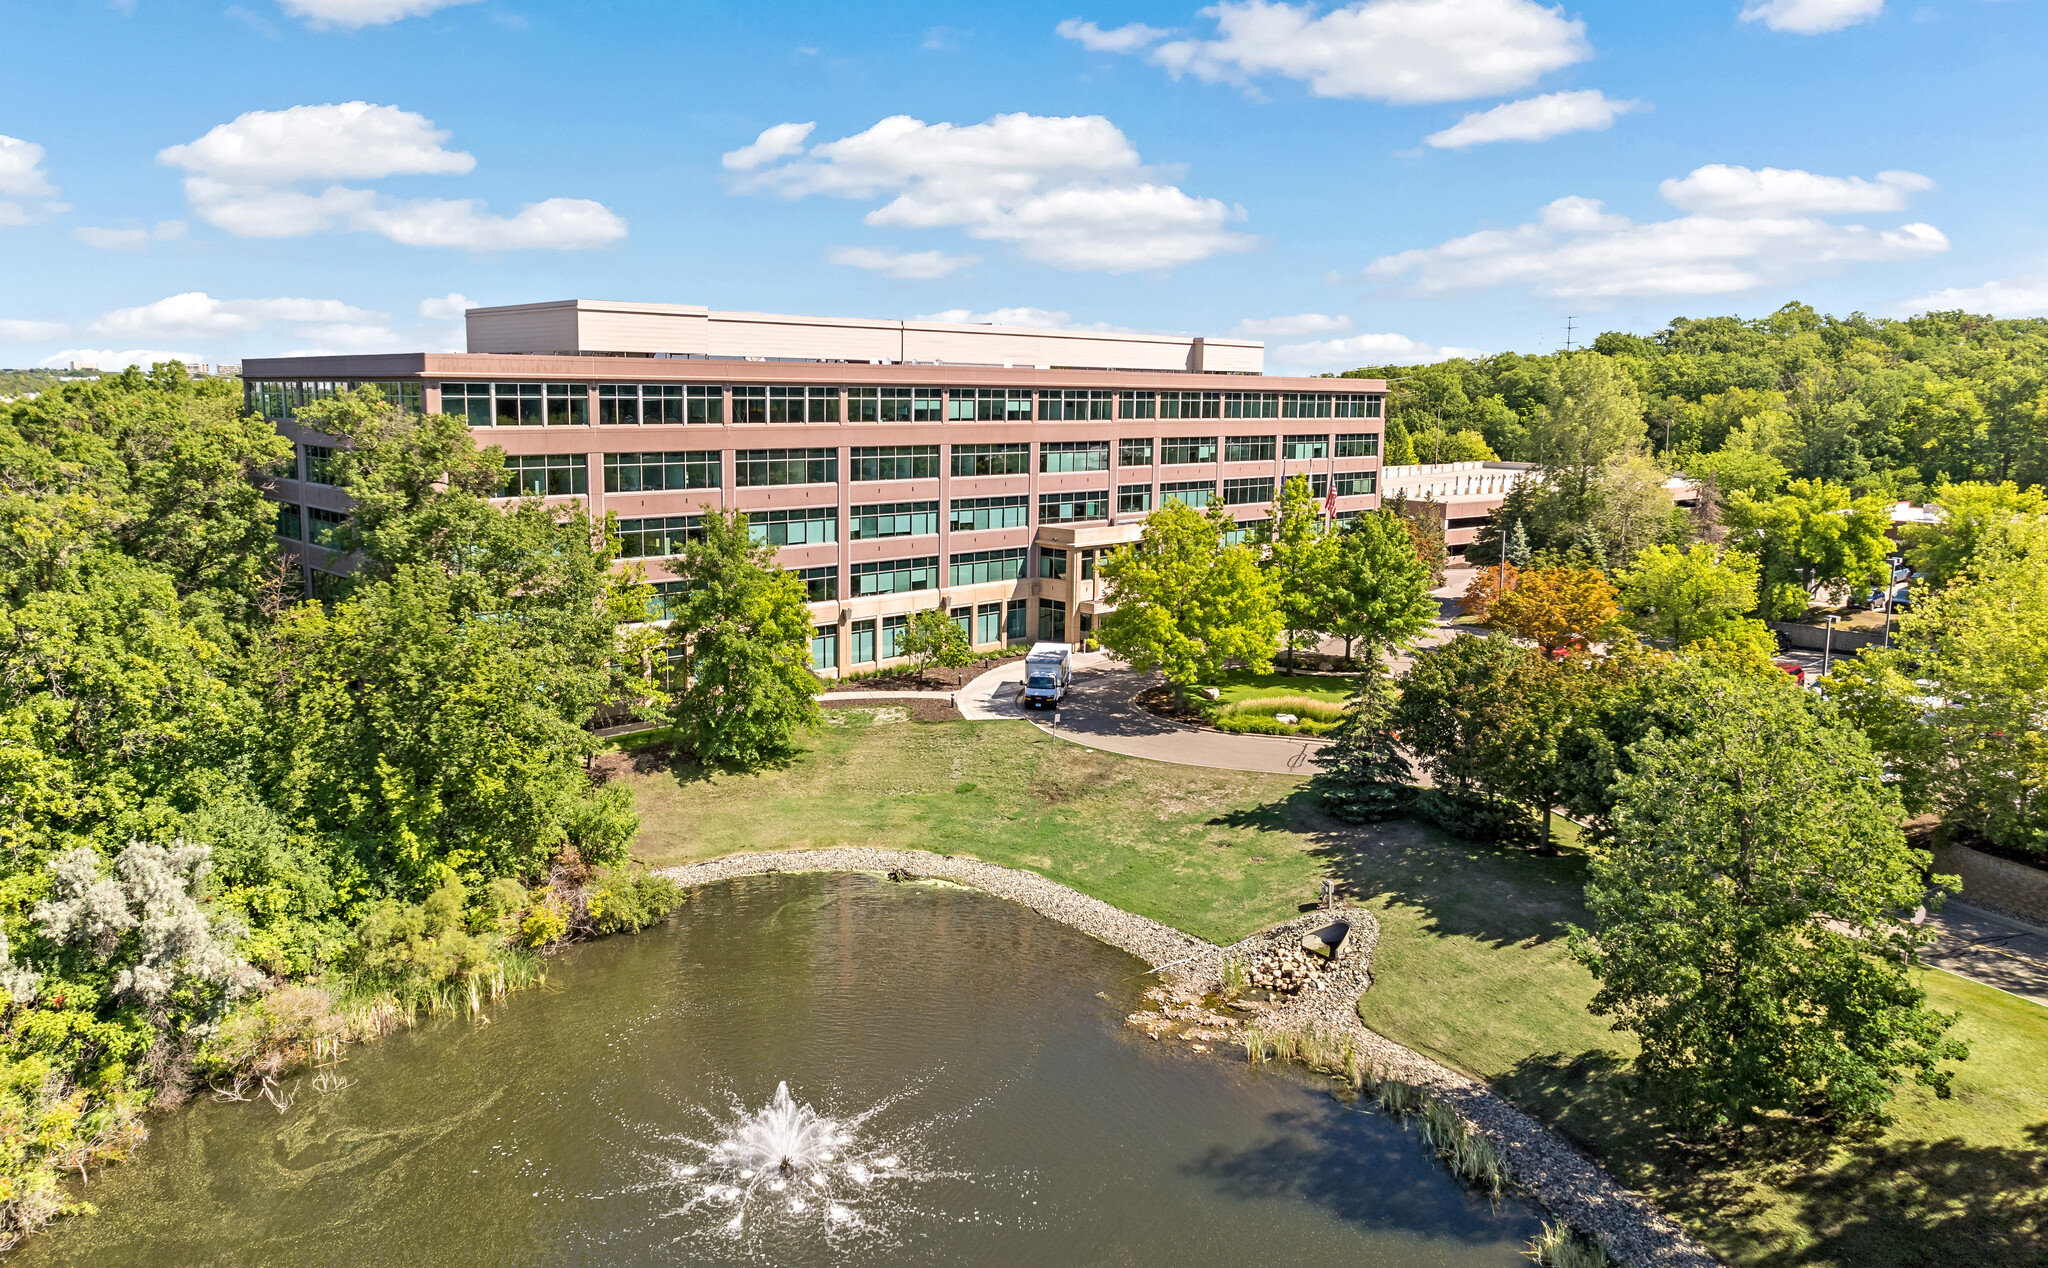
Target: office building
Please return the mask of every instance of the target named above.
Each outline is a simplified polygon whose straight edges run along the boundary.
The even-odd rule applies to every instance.
[[[466,352],[246,359],[242,370],[250,401],[298,446],[294,477],[277,483],[281,530],[315,571],[329,562],[320,542],[347,516],[348,500],[328,474],[335,439],[297,425],[297,409],[365,381],[412,408],[466,417],[479,443],[503,447],[511,474],[506,494],[579,501],[618,518],[625,550],[668,595],[679,588],[668,563],[707,507],[736,508],[806,586],[815,620],[814,661],[828,673],[870,668],[892,661],[912,611],[938,606],[963,625],[975,647],[1086,639],[1105,604],[1095,564],[1103,553],[1137,538],[1144,516],[1168,498],[1201,507],[1218,500],[1243,524],[1263,519],[1282,481],[1300,473],[1345,516],[1378,505],[1383,381],[1264,376],[1262,345],[1252,341],[910,321],[857,320],[714,311],[692,306],[567,301],[470,310]]]

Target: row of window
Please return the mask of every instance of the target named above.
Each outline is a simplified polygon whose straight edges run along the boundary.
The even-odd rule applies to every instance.
[[[465,418],[471,427],[586,425],[594,416],[599,425],[914,422],[963,421],[1087,421],[1232,418],[1380,418],[1383,402],[1381,394],[1237,391],[894,387],[606,384],[549,383],[441,382],[441,412]],[[359,385],[353,381],[260,381],[247,385],[248,407],[270,419],[289,419],[303,406]],[[421,408],[422,383],[403,380],[374,383],[386,397],[416,411]]]
[[[1030,600],[1017,599],[955,608],[948,614],[975,646],[983,646],[1005,641],[1016,643],[1026,640]],[[853,621],[848,626],[850,664],[861,667],[901,656],[911,617],[907,613]],[[1037,640],[1066,642],[1066,604],[1060,600],[1038,599]],[[811,647],[813,665],[820,670],[837,667],[839,654],[839,627],[835,625],[815,625]],[[1083,628],[1088,624],[1084,613]]]
[[[318,507],[304,507],[290,503],[279,503],[276,508],[276,535],[296,542],[303,540],[322,546],[331,545],[336,534],[348,518],[346,513]]]

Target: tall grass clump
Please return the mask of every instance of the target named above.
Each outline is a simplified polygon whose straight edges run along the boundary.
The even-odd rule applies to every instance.
[[[1580,1236],[1565,1223],[1544,1221],[1541,1233],[1530,1241],[1522,1254],[1547,1268],[1611,1268],[1612,1262],[1599,1246]]]
[[[1324,734],[1335,729],[1345,713],[1342,704],[1311,696],[1265,696],[1221,706],[1212,712],[1211,720],[1220,729],[1236,733],[1287,734]],[[1274,716],[1282,713],[1295,715],[1299,720],[1294,723],[1278,722]]]

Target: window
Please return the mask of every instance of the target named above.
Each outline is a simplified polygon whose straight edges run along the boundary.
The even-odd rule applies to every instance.
[[[1027,422],[1032,419],[1032,392],[1028,389],[964,389],[953,389],[949,398],[948,417],[955,421],[1000,421]]]
[[[627,425],[637,425],[641,422],[639,388],[634,385],[601,384],[598,388],[598,420],[600,426]]]
[[[1342,497],[1374,494],[1377,490],[1376,485],[1377,473],[1372,471],[1335,472],[1335,490],[1338,496]]]
[[[717,424],[722,422],[724,411],[723,403],[724,387],[712,385],[688,385],[686,389],[686,424]]]
[[[819,625],[814,628],[811,644],[811,654],[814,670],[836,669],[838,656],[838,631],[836,625]]]
[[[873,619],[855,621],[851,623],[851,664],[873,664],[876,659],[876,623]]]
[[[1080,572],[1081,580],[1086,581],[1095,579],[1096,575],[1095,567],[1097,558],[1097,551],[1092,549],[1080,551]]]
[[[661,558],[679,554],[685,543],[702,536],[700,515],[624,519],[619,522],[621,540],[620,557],[625,558]]]
[[[545,424],[552,426],[582,426],[588,423],[589,390],[584,384],[546,384],[545,389]],[[680,397],[680,388],[664,389],[675,393]],[[679,398],[676,403],[679,411],[681,402]]]
[[[1127,439],[1119,441],[1119,465],[1128,466],[1148,466],[1152,463],[1153,441],[1149,438]]]
[[[835,423],[839,421],[839,388],[832,387],[772,386],[767,389],[767,422],[772,423]]]
[[[1309,474],[1308,479],[1312,492],[1319,500],[1327,494],[1329,485],[1329,478],[1326,473],[1316,472]],[[1291,478],[1301,478],[1297,476]]]
[[[852,564],[850,570],[853,597],[938,589],[938,557],[930,556],[906,559],[871,561]]]
[[[1341,418],[1382,418],[1382,396],[1378,394],[1341,394],[1333,398],[1335,416]]]
[[[1109,441],[1091,441],[1044,442],[1040,446],[1040,471],[1046,473],[1065,473],[1107,470],[1109,465]]]
[[[1119,394],[1119,416],[1124,419],[1142,419],[1149,420],[1158,417],[1158,393],[1150,391],[1124,391]]]
[[[1001,641],[1003,604],[996,602],[981,604],[975,610],[975,626],[971,641],[978,646]]]
[[[991,476],[1027,474],[1029,470],[1029,443],[994,443],[957,445],[951,447],[951,472],[953,476]]]
[[[1152,508],[1152,500],[1153,490],[1151,485],[1140,484],[1138,485],[1120,485],[1117,490],[1119,514],[1150,512]]]
[[[750,541],[777,546],[813,545],[837,541],[837,506],[810,506],[796,508],[752,511],[746,512]]]
[[[1068,571],[1068,555],[1065,550],[1041,547],[1039,551],[1039,576],[1043,578],[1056,579],[1065,579]]]
[[[758,487],[803,484],[838,483],[837,449],[832,448],[740,450],[735,455],[735,482],[737,487]]]
[[[335,447],[304,445],[304,480],[309,483],[333,486],[338,484],[338,463]]]
[[[719,421],[721,388],[677,385],[598,385],[598,418],[600,425],[656,424],[679,425],[689,422]]]
[[[856,541],[895,537],[936,534],[939,530],[939,505],[937,501],[859,505],[852,507],[850,517],[850,539]]]
[[[625,453],[605,454],[605,491],[609,493],[718,488],[721,484],[721,457],[717,450]]]
[[[1010,549],[956,553],[950,556],[950,585],[955,587],[978,584],[1015,581],[1024,577],[1028,547],[1018,547]]]
[[[1201,481],[1169,482],[1160,484],[1160,498],[1162,506],[1166,501],[1174,500],[1195,508],[1205,507],[1215,496],[1215,481]]]
[[[495,426],[543,425],[545,421],[544,408],[544,385],[536,383],[519,384],[507,383],[496,383],[493,388]]]
[[[902,644],[907,633],[910,619],[908,614],[896,614],[882,617],[881,622],[880,639],[881,643],[880,655],[883,660],[903,656]]]
[[[732,405],[731,420],[734,424],[758,424],[767,422],[767,388],[763,386],[733,386],[731,390]]]
[[[1057,492],[1040,494],[1039,503],[1039,520],[1041,525],[1106,519],[1108,515],[1108,489]]]
[[[1038,637],[1040,641],[1055,642],[1066,642],[1065,626],[1066,604],[1060,600],[1040,599],[1039,604],[1039,624]]]
[[[815,603],[838,600],[838,570],[836,565],[824,565],[795,570],[797,577],[803,583],[806,593],[806,602]]]
[[[1025,494],[954,499],[950,503],[950,529],[955,532],[976,531],[1027,527],[1029,522],[1029,496]]]
[[[1106,421],[1112,417],[1113,392],[1105,390],[1067,389],[1041,391],[1039,416],[1041,421]]]
[[[1007,602],[1005,610],[1005,638],[1012,641],[1021,641],[1027,637],[1027,623],[1028,599],[1015,599]]]
[[[1228,418],[1277,418],[1279,411],[1279,394],[1272,392],[1226,392],[1224,396],[1224,416]]]
[[[1325,393],[1285,393],[1281,399],[1281,418],[1327,418],[1332,416],[1332,396]]]
[[[1338,458],[1377,457],[1380,451],[1380,433],[1347,433],[1337,435],[1335,441],[1334,457]]]
[[[348,517],[345,513],[311,506],[308,510],[309,522],[309,539],[314,545],[331,546],[342,526],[347,523]]]
[[[587,458],[579,454],[546,454],[506,456],[507,482],[502,497],[579,495],[589,493]]]
[[[1255,478],[1229,479],[1223,480],[1223,500],[1225,505],[1239,505],[1265,503],[1271,502],[1273,497],[1273,479],[1269,476]]]
[[[950,614],[950,619],[960,630],[965,641],[971,646],[974,641],[974,634],[973,613],[971,608],[964,606],[953,610]]]
[[[1275,438],[1269,436],[1231,436],[1226,439],[1224,461],[1229,462],[1272,462],[1275,457]]]
[[[491,388],[489,383],[474,383],[442,382],[441,387],[441,413],[464,418],[470,427],[492,426]]]
[[[1176,465],[1215,462],[1218,456],[1217,438],[1213,437],[1168,437],[1161,442],[1161,453],[1160,460],[1162,465]]]
[[[1159,394],[1160,418],[1167,419],[1216,418],[1221,417],[1222,394],[1218,392],[1180,391],[1164,391]]]
[[[1284,437],[1281,457],[1289,461],[1320,460],[1327,456],[1329,437],[1325,435],[1295,434]]]
[[[852,423],[941,421],[941,389],[928,388],[888,387],[884,388],[850,388],[846,389],[847,405],[847,421]]]
[[[253,381],[244,384],[245,403],[248,409],[268,419],[280,420],[293,417],[299,408],[353,389],[374,388],[386,402],[396,404],[410,413],[422,410],[425,384],[417,380],[377,380],[373,381]],[[484,388],[486,421],[482,425],[488,425],[488,385],[478,385]],[[466,415],[466,410],[449,411]]]
[[[939,473],[939,445],[920,445],[916,446],[859,446],[851,448],[849,478],[854,481],[883,481],[937,477]]]
[[[276,535],[294,541],[303,540],[303,528],[301,506],[291,503],[280,503],[276,508]]]
[[[649,597],[647,604],[648,621],[672,620],[680,615],[682,602],[690,587],[688,580],[668,580],[653,583],[653,592]]]

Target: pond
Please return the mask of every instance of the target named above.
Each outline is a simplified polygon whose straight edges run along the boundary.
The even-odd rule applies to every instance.
[[[705,886],[667,927],[576,948],[552,963],[548,987],[504,1000],[485,1023],[445,1019],[351,1050],[338,1091],[299,1083],[289,1110],[205,1101],[156,1117],[139,1158],[96,1177],[87,1195],[104,1213],[61,1223],[13,1258],[16,1265],[499,1264],[1357,1264],[1508,1268],[1538,1225],[1532,1209],[1469,1195],[1399,1123],[1338,1101],[1315,1078],[1162,1045],[1123,1025],[1150,980],[1141,961],[1019,907],[971,890],[850,875],[782,874]]]

